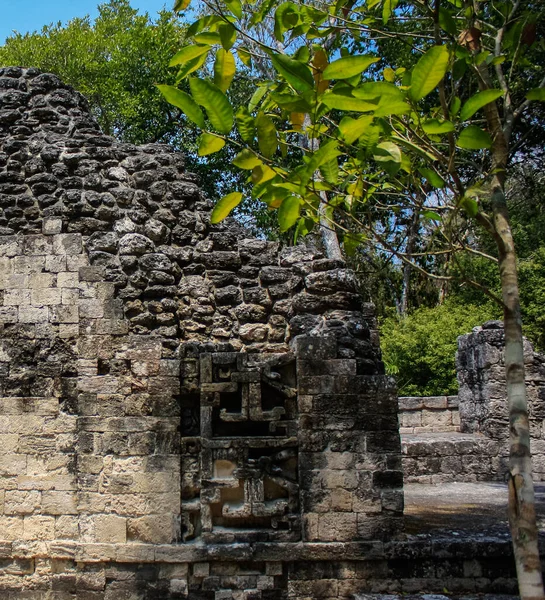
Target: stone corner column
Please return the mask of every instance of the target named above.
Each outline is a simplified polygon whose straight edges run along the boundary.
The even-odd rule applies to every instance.
[[[334,335],[298,336],[293,344],[297,360],[299,427],[300,477],[303,522],[303,540],[307,542],[346,542],[358,540],[377,540],[389,538],[399,532],[402,523],[403,505],[403,482],[396,388],[391,378],[377,374],[367,374],[368,361],[357,358],[338,358],[337,343]]]

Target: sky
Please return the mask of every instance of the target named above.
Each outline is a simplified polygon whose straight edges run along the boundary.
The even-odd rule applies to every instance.
[[[24,33],[39,30],[45,25],[60,21],[64,23],[75,17],[82,17],[88,14],[93,18],[97,16],[97,5],[103,2],[103,0],[0,0],[0,46],[5,40],[15,30],[20,33]],[[131,0],[131,6],[142,13],[148,12],[153,18],[158,11],[165,7],[170,9],[175,2],[171,0]]]

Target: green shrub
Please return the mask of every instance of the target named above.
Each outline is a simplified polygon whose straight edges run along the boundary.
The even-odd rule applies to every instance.
[[[381,325],[381,345],[387,372],[397,377],[399,394],[403,396],[424,396],[457,394],[457,387],[455,365],[455,355],[457,347],[457,337],[470,332],[472,328],[490,319],[498,318],[498,310],[492,306],[461,305],[448,300],[443,304],[433,308],[419,308],[404,318],[393,316],[385,318]]]

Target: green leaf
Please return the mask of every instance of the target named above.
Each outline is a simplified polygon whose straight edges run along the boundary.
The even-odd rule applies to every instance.
[[[310,112],[312,108],[301,95],[284,93],[279,93],[273,92],[270,96],[272,100],[278,104],[283,110],[306,113]]]
[[[221,22],[223,22],[223,20],[220,16],[216,15],[210,15],[201,18],[194,22],[192,24],[187,31],[187,37],[189,38],[206,29],[212,27]]]
[[[356,98],[351,95],[331,92],[323,95],[322,102],[329,108],[348,111],[361,112],[370,112],[377,108],[377,103]]]
[[[398,0],[384,0],[383,6],[382,15],[383,24],[387,24],[387,23],[396,7],[398,3]]]
[[[422,128],[426,134],[431,135],[438,135],[445,134],[453,132],[455,128],[453,123],[449,121],[441,121],[437,119],[430,119],[422,122]]]
[[[401,151],[397,145],[392,142],[385,141],[380,143],[376,146],[375,153],[375,160],[382,162],[388,162],[392,161],[397,163],[401,163],[402,158]]]
[[[167,101],[178,108],[195,124],[202,129],[205,127],[205,122],[204,115],[197,104],[190,95],[175,87],[176,86],[162,85],[157,85],[158,88]]]
[[[338,183],[339,169],[338,162],[336,158],[335,158],[321,165],[320,171],[325,181],[329,183],[334,185]]]
[[[278,137],[276,128],[271,118],[262,112],[260,112],[256,118],[255,123],[257,131],[258,141],[258,145],[261,153],[267,158],[271,158],[275,153],[278,147]]]
[[[427,51],[419,60],[413,69],[411,79],[411,86],[409,90],[409,96],[414,101],[419,101],[435,89],[445,75],[448,67],[450,56],[449,49],[443,45],[441,46],[434,46]]]
[[[439,24],[442,29],[448,33],[453,36],[457,36],[457,28],[456,23],[449,10],[443,7],[439,7]]]
[[[225,140],[213,134],[208,133],[204,133],[199,137],[198,156],[206,156],[215,153],[222,149],[225,145]]]
[[[183,65],[182,65],[177,74],[176,81],[178,83],[184,79],[190,74],[196,71],[205,63],[208,54],[204,54],[200,56],[190,60]]]
[[[255,135],[255,124],[254,119],[246,107],[241,106],[237,112],[236,119],[238,130],[243,140],[248,143],[252,143],[254,139]]]
[[[313,153],[310,158],[308,165],[309,168],[312,173],[318,169],[323,165],[337,158],[341,153],[338,149],[336,140],[330,140]]]
[[[416,154],[420,156],[433,161],[437,160],[437,156],[428,151],[414,143],[410,141],[400,137],[396,135],[392,135],[391,138],[401,145],[404,146],[412,151]]]
[[[221,43],[219,33],[215,32],[204,32],[194,35],[194,39],[197,44],[213,45]]]
[[[247,51],[244,49],[239,47],[236,51],[239,58],[244,65],[250,68],[252,63],[251,58],[251,54]]]
[[[457,146],[464,149],[476,150],[479,149],[487,149],[491,147],[492,143],[492,138],[488,133],[476,126],[469,126],[460,133],[457,142]]]
[[[240,0],[225,0],[225,3],[231,11],[235,17],[239,19],[243,17],[242,6]]]
[[[339,130],[342,138],[349,145],[358,139],[372,123],[374,117],[370,116],[363,116],[356,120],[350,117],[343,117],[339,125]]]
[[[442,219],[441,215],[431,210],[424,210],[421,214],[424,219],[436,221],[441,221]]]
[[[254,111],[263,97],[267,92],[270,86],[267,85],[258,86],[256,90],[252,96],[248,105],[248,109],[250,113]]]
[[[402,153],[398,146],[392,142],[386,141],[380,143],[375,147],[373,157],[389,175],[395,175],[398,171],[401,165],[402,159]]]
[[[457,81],[462,78],[465,73],[467,69],[467,63],[465,58],[461,58],[463,59],[456,60],[453,65],[452,71],[452,75],[453,79]]]
[[[255,186],[255,184],[263,183],[269,181],[274,178],[277,174],[275,171],[266,165],[261,164],[256,166],[252,170],[251,179]]]
[[[352,91],[352,95],[358,98],[374,102],[376,106],[374,113],[375,117],[388,116],[393,114],[398,115],[407,114],[411,110],[410,106],[406,101],[406,93],[394,84],[387,82],[367,82],[360,85]]]
[[[273,66],[278,73],[283,76],[290,85],[298,91],[303,92],[313,89],[314,85],[314,79],[311,71],[306,65],[283,54],[272,54],[271,59]]]
[[[422,167],[418,169],[421,174],[428,182],[431,185],[435,188],[442,188],[445,186],[445,182],[432,168]]]
[[[227,217],[230,213],[242,200],[243,194],[239,192],[233,192],[220,199],[214,208],[211,214],[210,221],[213,224],[219,223]]]
[[[224,23],[218,27],[218,30],[223,48],[226,50],[230,50],[236,41],[237,33],[236,29],[230,24]]]
[[[190,45],[183,48],[173,56],[169,63],[170,67],[181,65],[206,53],[210,50],[210,45],[193,44],[195,45]]]
[[[360,245],[366,241],[366,238],[362,233],[349,232],[344,235],[343,244],[345,251],[348,256],[354,256],[357,249]]]
[[[475,217],[478,213],[478,205],[477,201],[473,198],[468,196],[464,196],[460,201],[460,205],[470,217]]]
[[[222,92],[226,92],[230,85],[234,77],[236,68],[235,65],[235,60],[233,54],[223,48],[217,50],[214,68],[214,83]]]
[[[465,121],[472,117],[479,109],[503,96],[503,91],[495,89],[490,89],[479,92],[467,100],[461,109],[460,116],[460,121]]]
[[[329,80],[334,79],[347,79],[353,76],[361,74],[364,71],[371,65],[379,61],[379,58],[371,56],[349,56],[347,57],[341,58],[329,64],[323,72],[323,79]]]
[[[274,18],[275,22],[274,27],[274,32],[276,40],[280,42],[284,42],[284,34],[292,27],[296,25],[299,19],[297,6],[291,2],[285,2],[276,9]]]
[[[294,244],[296,244],[299,237],[301,236],[305,236],[313,230],[315,223],[314,219],[308,218],[300,218],[297,224],[296,230],[294,236]]]
[[[450,108],[450,113],[451,111],[452,116],[456,116],[458,113],[460,109],[461,105],[461,99],[457,96],[455,96],[452,100]]]
[[[189,81],[191,92],[194,100],[200,105],[204,107],[212,125],[218,132],[226,134],[230,132],[233,126],[234,119],[232,107],[227,98],[219,88],[210,82],[197,78],[190,78]]]
[[[358,141],[358,145],[367,153],[371,151],[375,147],[379,140],[381,135],[381,128],[375,125],[371,125],[361,134]]]
[[[261,160],[256,155],[256,154],[249,149],[245,148],[238,154],[232,162],[232,164],[244,170],[252,170],[255,166],[263,164]]]
[[[391,82],[391,83],[395,82],[396,75],[394,70],[390,67],[386,67],[383,71],[383,77],[387,82]]]
[[[173,9],[174,12],[180,12],[186,9],[190,4],[190,0],[175,0],[174,6]]]
[[[278,221],[280,226],[280,230],[284,232],[291,228],[296,223],[299,218],[300,212],[300,199],[294,196],[289,196],[283,200],[278,211]]]
[[[545,101],[545,88],[536,88],[531,90],[526,94],[526,98],[531,101]]]

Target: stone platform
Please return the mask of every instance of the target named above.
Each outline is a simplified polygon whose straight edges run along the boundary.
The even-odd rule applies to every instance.
[[[497,481],[504,481],[508,468],[508,448],[501,442],[477,433],[443,432],[423,432],[421,433],[406,433],[402,435],[402,451],[405,482],[412,483],[435,484],[448,482]]]

